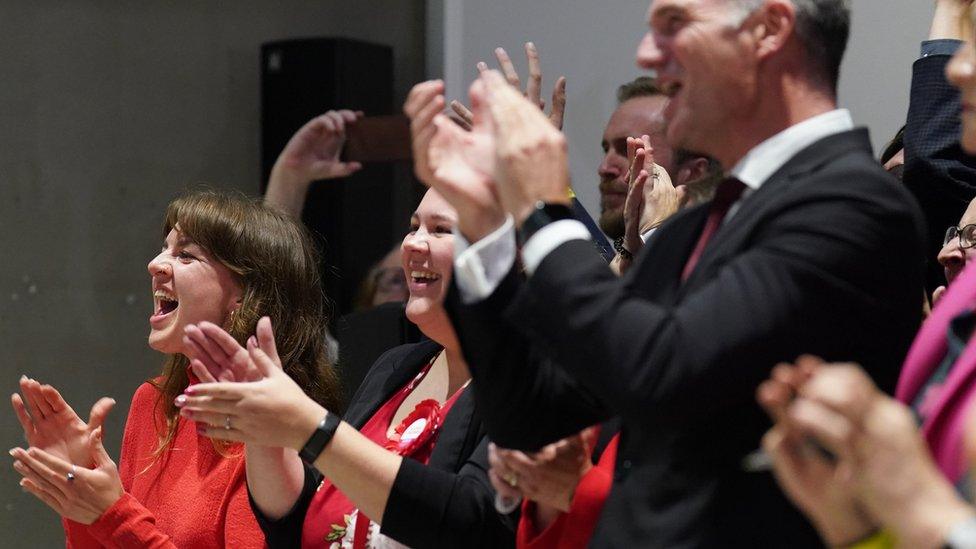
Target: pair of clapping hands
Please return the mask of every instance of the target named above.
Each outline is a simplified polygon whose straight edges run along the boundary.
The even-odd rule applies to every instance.
[[[220,327],[210,323],[187,327],[185,340],[191,351],[191,369],[204,383],[190,386],[176,401],[182,416],[197,422],[199,432],[211,438],[252,443],[263,446],[301,448],[310,434],[306,426],[296,421],[303,406],[316,405],[283,370],[276,349],[270,320],[265,317],[259,321],[256,334],[243,347]],[[30,449],[13,448],[14,468],[23,477],[19,484],[62,516],[83,524],[92,524],[124,494],[117,467],[103,447],[103,423],[116,401],[103,397],[92,408],[88,423],[82,421],[54,387],[42,384],[25,376],[20,379],[21,394],[12,394],[11,401]]]
[[[550,116],[543,114],[544,101],[540,98],[542,75],[535,45],[526,43],[529,79],[524,93],[520,91],[520,80],[508,55],[499,47],[495,53],[504,74],[491,70],[483,63],[478,64],[480,75],[470,88],[470,110],[456,101],[451,104],[456,116],[452,119],[441,111],[445,108],[444,83],[439,80],[424,82],[412,88],[403,110],[411,120],[415,173],[421,181],[437,190],[459,213],[459,231],[470,241],[477,241],[502,225],[509,214],[519,227],[539,202],[569,204],[570,184],[565,137],[561,131],[565,106],[565,78],[560,77],[554,88]],[[634,143],[632,164],[642,169],[631,171],[631,190],[635,197],[629,210],[635,219],[641,218],[643,197],[655,187],[663,188],[667,174],[653,163],[652,152],[645,138]],[[636,253],[641,225],[654,226],[651,218],[647,223],[637,223],[630,239]],[[636,161],[638,148],[641,152],[640,160]],[[644,184],[649,180],[654,182],[648,187]]]
[[[975,515],[935,465],[909,409],[880,391],[860,367],[854,364],[826,364],[816,357],[802,356],[793,364],[779,364],[757,391],[757,399],[773,419],[775,425],[763,438],[763,447],[772,460],[774,474],[786,494],[812,521],[830,546],[844,546],[864,538],[881,528],[887,529],[905,547],[934,547],[942,545],[952,527]],[[831,453],[827,457],[818,445]]]

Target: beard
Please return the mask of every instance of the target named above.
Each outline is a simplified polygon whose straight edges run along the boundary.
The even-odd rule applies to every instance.
[[[601,214],[599,218],[599,225],[601,230],[611,239],[623,237],[625,233],[625,226],[623,212],[623,208],[611,209],[605,208],[601,203]]]

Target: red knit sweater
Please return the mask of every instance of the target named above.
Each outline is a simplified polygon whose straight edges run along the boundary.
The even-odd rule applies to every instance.
[[[125,494],[91,526],[64,519],[67,546],[71,548],[111,547],[116,548],[190,548],[215,547],[264,548],[264,537],[248,505],[243,448],[238,444],[224,453],[235,457],[223,457],[215,449],[210,439],[198,435],[193,421],[180,420],[175,438],[166,451],[154,461],[152,457],[163,425],[162,406],[154,413],[159,391],[147,382],[139,387],[133,398],[123,437],[119,470]]]

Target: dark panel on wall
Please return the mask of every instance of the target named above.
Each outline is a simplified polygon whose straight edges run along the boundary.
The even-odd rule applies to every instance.
[[[312,117],[331,109],[346,108],[363,111],[368,116],[393,114],[393,50],[388,47],[354,40],[333,38],[310,38],[267,43],[262,46],[262,191],[276,157],[293,133]],[[394,166],[390,164],[366,164],[362,170],[348,178],[316,183],[310,191],[303,216],[306,223],[318,237],[323,251],[326,292],[336,304],[336,316],[349,311],[359,282],[373,262],[383,256],[392,244]]]

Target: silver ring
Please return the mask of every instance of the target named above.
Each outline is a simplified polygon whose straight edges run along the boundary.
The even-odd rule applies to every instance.
[[[75,474],[76,470],[76,466],[72,465],[71,471],[67,473],[66,474],[66,479],[68,482],[72,482],[75,480],[76,476]]]
[[[228,414],[228,416],[225,416],[225,420],[224,425],[225,430],[230,430],[232,429],[231,422],[231,418]]]

